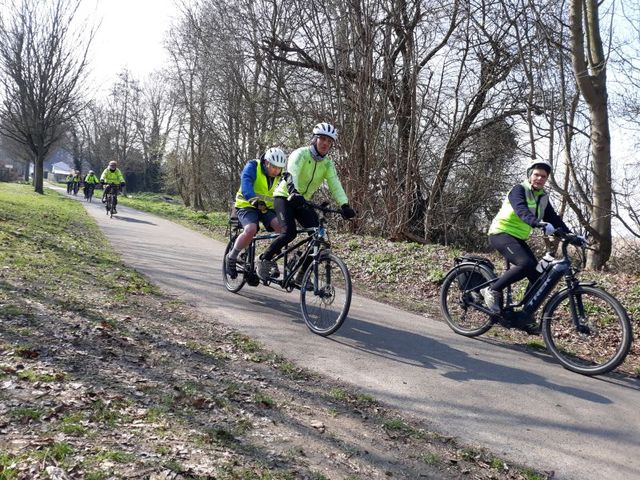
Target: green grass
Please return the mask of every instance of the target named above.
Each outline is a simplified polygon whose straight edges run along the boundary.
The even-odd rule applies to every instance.
[[[384,422],[383,426],[388,432],[392,432],[403,435],[415,436],[419,433],[415,429],[408,425],[401,419],[392,419]]]
[[[275,401],[270,397],[266,394],[260,392],[256,392],[258,393],[255,393],[253,399],[255,403],[264,406],[268,408],[272,408],[275,407]]]
[[[10,411],[10,415],[15,418],[19,420],[26,421],[35,421],[40,419],[44,414],[44,410],[39,408],[27,407],[20,407]]]
[[[208,212],[196,211],[189,207],[185,207],[180,197],[149,193],[134,193],[120,196],[118,201],[122,204],[185,224],[196,226],[208,230],[226,227],[228,220],[228,214],[220,212]]]
[[[62,432],[68,435],[75,436],[83,436],[87,434],[87,429],[80,423],[84,420],[84,416],[80,413],[73,413],[64,416],[60,421],[58,428]]]
[[[32,284],[32,295],[53,299],[62,309],[83,312],[87,307],[81,292],[86,287],[88,278],[92,277],[114,291],[115,298],[123,298],[126,294],[147,293],[153,289],[145,279],[135,272],[124,267],[119,258],[119,254],[113,251],[93,220],[89,217],[81,203],[48,189],[42,194],[36,194],[30,186],[0,182],[0,264],[10,271],[20,272],[21,281]],[[25,315],[30,313],[23,308],[13,303],[2,306],[4,315]],[[57,295],[63,292],[76,291],[78,296]],[[58,286],[61,278],[66,282],[64,288]],[[0,293],[4,287],[0,283]]]
[[[30,370],[22,370],[17,373],[17,377],[22,380],[33,382],[49,382],[60,381],[65,378],[65,374],[60,372],[54,373],[45,373],[37,372]]]

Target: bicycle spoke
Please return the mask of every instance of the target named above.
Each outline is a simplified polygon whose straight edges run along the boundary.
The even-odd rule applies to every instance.
[[[338,330],[346,318],[350,305],[352,289],[350,275],[346,266],[338,257],[331,254],[321,257],[318,267],[317,289],[301,288],[301,304],[302,312],[305,322],[310,330],[322,336],[327,336]],[[310,265],[304,276],[302,285],[313,284],[314,276],[313,265]]]
[[[244,252],[239,255],[236,266],[237,275],[235,278],[231,278],[227,273],[227,255],[232,249],[235,242],[235,236],[229,242],[224,252],[222,268],[223,282],[227,290],[233,293],[238,292],[244,285],[246,281],[245,276],[245,263],[246,253]]]
[[[579,373],[595,375],[610,371],[623,361],[630,347],[631,331],[629,320],[620,304],[606,292],[594,287],[579,287],[575,294],[575,308],[572,304],[571,294],[567,293],[558,298],[550,309],[545,322],[543,334],[549,349],[566,368]]]
[[[446,277],[442,285],[440,301],[441,311],[448,324],[456,333],[471,337],[485,333],[492,325],[490,316],[474,307],[478,305],[484,306],[484,302],[478,290],[472,290],[473,286],[480,285],[493,278],[491,274],[475,265],[470,264],[460,266]]]

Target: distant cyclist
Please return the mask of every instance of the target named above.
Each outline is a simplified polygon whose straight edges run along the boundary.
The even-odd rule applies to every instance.
[[[78,192],[80,187],[81,179],[80,172],[77,170],[75,170],[72,177],[72,191],[73,195],[77,195]]]
[[[87,174],[83,180],[84,186],[84,195],[87,199],[92,195],[94,190],[96,186],[99,182],[99,180],[96,176],[93,170],[89,170],[88,174]]]
[[[67,194],[71,194],[73,189],[73,171],[66,176],[65,180],[67,188]]]
[[[102,199],[102,203],[106,203],[106,195],[114,188],[114,193],[113,214],[117,214],[117,192],[125,186],[125,180],[121,170],[117,168],[117,162],[113,160],[109,162],[108,167],[102,172],[99,182],[105,186]]]
[[[228,253],[226,261],[227,273],[232,279],[237,277],[236,265],[238,256],[251,242],[257,233],[260,221],[269,231],[281,232],[281,228],[273,208],[273,192],[281,177],[282,171],[286,164],[286,155],[280,148],[269,148],[260,159],[248,160],[241,174],[241,184],[236,196],[235,205],[238,218],[243,227],[243,232],[237,237],[233,249]]]
[[[274,207],[282,229],[280,235],[274,239],[261,256],[258,271],[259,277],[263,279],[279,274],[277,264],[271,259],[296,237],[296,219],[305,229],[319,226],[319,219],[315,210],[306,207],[305,200],[310,200],[318,189],[326,182],[333,197],[341,208],[343,216],[348,219],[355,217],[356,213],[350,206],[346,195],[340,181],[333,160],[327,155],[339,136],[335,127],[328,123],[319,123],[313,129],[310,145],[299,148],[288,155],[287,170],[274,192]],[[299,273],[304,274],[304,268]]]
[[[503,288],[527,277],[531,286],[541,275],[536,269],[537,259],[526,241],[535,227],[543,228],[545,235],[551,235],[556,230],[568,232],[568,228],[553,208],[544,187],[552,170],[551,164],[544,160],[536,160],[531,163],[527,170],[527,179],[520,184],[514,186],[505,199],[500,210],[489,227],[489,243],[510,262],[511,267],[490,286],[481,290],[486,303],[494,315],[501,315],[503,306]],[[528,325],[521,325],[520,328],[529,333],[535,333],[536,323]]]

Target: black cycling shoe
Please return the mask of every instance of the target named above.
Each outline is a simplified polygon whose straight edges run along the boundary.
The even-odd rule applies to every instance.
[[[236,279],[237,277],[237,259],[235,258],[231,258],[228,253],[226,259],[226,272],[230,279]]]

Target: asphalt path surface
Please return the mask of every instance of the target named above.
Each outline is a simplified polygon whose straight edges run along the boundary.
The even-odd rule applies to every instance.
[[[238,294],[227,293],[222,283],[221,266],[225,244],[166,220],[122,206],[114,218],[107,217],[99,197],[85,206],[125,262],[147,276],[162,289],[194,305],[209,318],[223,322],[260,341],[265,346],[301,366],[351,384],[359,390],[412,416],[427,420],[441,433],[457,437],[465,443],[486,448],[503,460],[555,472],[555,478],[580,480],[623,479],[640,479],[640,381],[613,375],[590,378],[564,370],[547,352],[526,351],[507,344],[497,344],[486,338],[469,339],[455,334],[442,321],[409,313],[354,294],[348,318],[341,329],[329,338],[314,335],[306,328],[300,313],[299,292],[287,293],[276,287],[251,287],[246,284]]]

